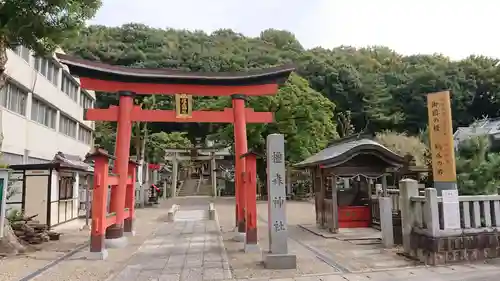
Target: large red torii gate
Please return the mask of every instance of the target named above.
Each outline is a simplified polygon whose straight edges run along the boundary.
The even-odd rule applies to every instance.
[[[185,122],[208,123],[234,123],[235,152],[236,222],[239,233],[247,233],[246,244],[257,244],[257,232],[255,190],[255,169],[251,168],[247,171],[253,173],[250,179],[245,180],[245,157],[247,149],[246,123],[273,123],[273,112],[257,112],[245,107],[246,96],[273,95],[277,93],[279,84],[285,81],[293,70],[293,66],[288,65],[239,73],[198,73],[164,69],[150,69],[115,66],[81,59],[62,54],[56,54],[60,62],[68,66],[71,74],[80,77],[81,87],[90,90],[119,93],[119,105],[103,109],[87,109],[85,116],[85,120],[102,121],[117,121],[117,126],[115,172],[118,176],[111,194],[110,211],[116,213],[116,221],[104,231],[101,227],[95,226],[93,220],[91,234],[91,252],[103,252],[103,239],[118,239],[123,237],[124,232],[132,232],[132,223],[128,222],[124,225],[126,188],[128,180],[130,140],[132,131],[132,122]],[[179,101],[176,110],[145,110],[133,105],[133,97],[137,94],[175,94]],[[190,95],[199,96],[232,96],[232,108],[227,108],[222,111],[192,111]]]

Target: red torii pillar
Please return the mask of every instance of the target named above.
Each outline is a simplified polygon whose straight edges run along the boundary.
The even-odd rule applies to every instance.
[[[132,128],[132,110],[134,105],[133,101],[134,93],[123,91],[119,93],[119,101],[117,127],[117,132],[115,152],[116,161],[112,171],[118,176],[118,185],[111,190],[110,212],[116,212],[116,223],[106,229],[106,239],[108,239],[108,246],[115,247],[122,247],[126,245],[126,240],[122,238],[124,234],[124,209],[126,204],[127,190],[127,183],[129,172],[128,164],[130,155],[130,147]],[[132,235],[133,229],[129,229]]]
[[[248,147],[247,143],[246,124],[246,119],[244,114],[246,97],[243,95],[232,95],[232,101],[234,117],[234,128],[235,150],[235,186],[236,208],[236,220],[238,233],[237,240],[243,241],[243,235],[246,231],[245,224],[245,208],[246,204],[245,197],[245,187],[244,183],[245,165],[245,159],[241,158],[247,153]]]

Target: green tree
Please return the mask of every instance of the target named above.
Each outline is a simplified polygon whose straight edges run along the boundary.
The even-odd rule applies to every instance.
[[[3,75],[7,61],[6,49],[11,46],[22,45],[31,49],[36,53],[42,55],[48,54],[52,52],[65,40],[70,37],[74,36],[76,32],[82,28],[87,20],[93,17],[101,4],[100,0],[46,1],[9,0],[3,1],[0,5],[0,76],[5,77]]]
[[[103,121],[96,121],[95,124],[94,141],[96,145],[108,151],[109,153],[114,154],[116,137],[116,130],[111,122]]]
[[[415,161],[416,166],[422,167],[427,165],[428,147],[419,137],[415,136],[410,136],[405,133],[400,133],[388,131],[384,131],[376,134],[375,140],[397,154],[404,157],[408,155],[411,155]]]
[[[500,70],[497,59],[480,56],[472,56],[456,62],[441,54],[403,56],[384,46],[372,46],[361,48],[342,46],[331,49],[317,48],[305,49],[293,34],[287,31],[271,29],[265,30],[257,37],[248,37],[228,29],[217,30],[209,34],[198,31],[153,28],[140,24],[127,24],[119,27],[89,26],[82,31],[79,37],[64,42],[64,49],[75,55],[108,63],[139,67],[163,67],[191,71],[243,71],[292,62],[297,66],[296,75],[309,83],[305,91],[319,93],[335,105],[333,114],[328,110],[329,118],[350,112],[350,132],[360,132],[375,133],[387,130],[397,133],[405,133],[409,136],[417,136],[427,125],[426,93],[450,89],[454,128],[467,125],[483,116],[500,117]],[[204,137],[217,131],[227,131],[227,140],[233,136],[228,127],[217,124],[178,124],[156,123],[149,126],[151,133],[180,131],[187,132],[187,136],[192,142],[198,137]],[[248,103],[257,110],[275,110],[277,120],[283,116],[303,115],[310,107],[287,109],[297,103],[275,97],[253,98]],[[286,130],[291,136],[295,131],[297,120],[309,120],[302,117],[289,122],[281,121],[281,125],[249,125],[249,140],[253,147],[261,147],[266,133],[284,130],[282,126],[290,126]],[[230,101],[226,98],[203,97],[195,99],[195,109],[231,107]],[[98,94],[98,103],[102,108],[116,102],[116,96]],[[306,155],[308,150],[315,151],[318,146],[306,149],[293,151],[291,159],[296,159],[297,155]],[[165,103],[157,109],[172,109],[172,104]],[[345,129],[339,128],[340,133],[345,133]],[[305,142],[313,143],[312,137]]]
[[[147,141],[146,150],[147,158],[149,162],[158,163],[163,162],[165,157],[165,150],[169,148],[188,148],[192,147],[192,143],[186,136],[187,133],[183,132],[174,132],[170,133],[162,132],[157,132],[159,133],[154,133],[149,136]]]
[[[483,136],[477,136],[466,140],[460,143],[456,159],[457,181],[459,192],[463,195],[476,195],[497,194],[497,189],[500,183],[500,153],[493,153],[489,152],[489,141],[487,137]]]

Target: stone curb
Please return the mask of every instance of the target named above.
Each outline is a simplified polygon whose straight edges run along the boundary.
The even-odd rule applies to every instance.
[[[167,214],[167,218],[166,222],[174,222],[175,220],[175,215],[178,211],[180,209],[180,205],[176,204],[173,204],[169,210]]]
[[[214,203],[214,218],[216,225],[218,229],[218,242],[222,249],[222,256],[224,265],[224,271],[225,279],[233,279],[233,276],[230,267],[229,259],[228,258],[226,249],[224,244],[223,239],[221,228],[219,221],[219,217]]]

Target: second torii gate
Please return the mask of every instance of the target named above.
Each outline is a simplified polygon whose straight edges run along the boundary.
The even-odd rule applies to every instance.
[[[110,107],[106,109],[87,109],[85,120],[102,121],[117,121],[116,156],[115,165],[118,178],[117,186],[112,189],[111,202],[111,211],[116,213],[116,224],[106,229],[106,239],[117,239],[123,237],[123,218],[125,194],[127,179],[130,144],[132,122],[184,122],[207,123],[234,123],[236,186],[236,220],[239,233],[249,232],[249,227],[255,228],[257,223],[249,222],[245,226],[245,217],[255,220],[257,214],[244,214],[244,208],[247,204],[256,205],[255,199],[251,202],[245,202],[245,161],[242,157],[247,151],[246,123],[268,123],[273,122],[273,112],[256,112],[250,108],[245,108],[245,101],[247,96],[273,95],[277,93],[278,85],[286,80],[295,67],[289,66],[283,66],[242,73],[195,73],[164,69],[144,69],[115,66],[97,62],[85,60],[57,53],[60,62],[68,66],[71,74],[79,77],[82,88],[97,91],[119,93],[119,105]],[[176,110],[146,110],[134,105],[133,99],[136,94],[141,95],[161,94],[176,95]],[[192,111],[191,95],[200,96],[232,96],[232,108],[226,108],[222,111]],[[101,234],[91,231],[92,235],[98,239]],[[258,242],[246,240],[246,244],[255,244]],[[255,193],[256,189],[247,191]],[[91,252],[93,250],[91,239]]]

